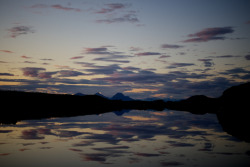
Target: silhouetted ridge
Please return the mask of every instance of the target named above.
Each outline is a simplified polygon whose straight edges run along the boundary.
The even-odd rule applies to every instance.
[[[215,113],[216,111],[219,107],[219,102],[220,100],[215,98],[211,98],[203,95],[196,95],[187,99],[179,101],[167,101],[166,103],[166,107],[169,109],[185,111],[189,111],[196,114]]]
[[[108,99],[110,99],[108,97],[104,96],[101,92],[97,92],[95,95]]]
[[[220,108],[217,113],[217,115],[218,119],[224,130],[230,134],[239,138],[246,141],[250,142],[250,133],[249,135],[250,127],[250,116],[249,118],[250,112],[250,83],[246,83],[238,86],[234,86],[224,91],[223,94],[220,99],[221,99],[221,104]]]
[[[132,109],[143,110],[151,109],[156,110],[163,110],[165,107],[165,103],[162,101],[154,101],[150,102],[142,101],[130,101],[114,100],[110,100],[104,97],[97,95],[86,95],[82,96],[78,94],[78,95],[57,94],[35,93],[29,92],[7,91],[0,91],[0,95],[2,102],[3,106],[2,107],[6,109],[6,112],[1,112],[0,123],[14,123],[20,120],[31,119],[39,119],[53,117],[62,117],[82,115],[97,114],[113,111],[132,110]]]
[[[212,98],[201,95],[197,95],[181,101],[170,101],[164,102],[163,100],[147,101],[131,100],[131,98],[120,93],[118,93],[110,100],[99,95],[64,95],[40,93],[9,91],[0,91],[2,109],[0,117],[0,123],[15,123],[20,120],[33,119],[39,119],[53,117],[63,117],[94,114],[98,114],[112,111],[116,111],[116,115],[122,115],[123,113],[133,109],[142,110],[152,109],[153,110],[162,110],[166,109],[189,111],[195,114],[216,113],[219,121],[225,131],[232,135],[248,142],[250,142],[250,134],[249,136],[250,124],[249,116],[250,108],[250,83],[232,87],[224,91],[222,96],[218,98]]]
[[[125,96],[125,95],[121,93],[118,93],[114,95],[111,99],[112,100],[117,100],[128,101],[132,101],[135,100],[129,97],[130,96]]]

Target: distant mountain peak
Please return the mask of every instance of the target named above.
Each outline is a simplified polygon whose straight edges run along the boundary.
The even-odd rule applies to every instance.
[[[128,101],[132,101],[135,99],[133,99],[128,96],[126,96],[122,93],[119,92],[115,94],[111,99],[112,100],[117,100]]]
[[[97,92],[95,95],[108,99],[108,97],[104,96],[101,92]]]
[[[79,93],[74,94],[77,96],[85,96],[85,94]]]

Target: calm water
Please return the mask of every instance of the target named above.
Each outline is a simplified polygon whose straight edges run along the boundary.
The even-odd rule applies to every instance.
[[[160,166],[200,166],[204,167],[239,166],[250,166],[250,144],[236,139],[224,132],[217,120],[216,115],[209,114],[203,115],[194,115],[187,112],[175,111],[168,110],[159,112],[153,111],[140,111],[135,110],[128,112],[113,112],[100,115],[81,116],[66,118],[56,118],[40,120],[19,121],[16,125],[0,125],[0,166],[7,167],[18,167],[22,166],[29,167],[42,167],[55,166],[66,167],[70,166],[79,167],[86,166],[90,167],[95,166],[131,166],[155,167]]]

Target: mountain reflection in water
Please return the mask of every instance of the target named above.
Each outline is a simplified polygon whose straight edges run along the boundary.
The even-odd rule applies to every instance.
[[[119,112],[112,112],[99,115],[93,115],[63,118],[56,118],[40,120],[31,120],[18,122],[16,125],[0,125],[0,164],[5,167],[30,166],[43,167],[52,166],[72,166],[76,167],[85,166],[132,166],[190,166],[219,166],[250,166],[250,144],[239,140],[223,131],[219,123],[215,114],[197,115],[185,112],[167,110],[163,111],[141,111],[135,110],[129,111],[125,111]]]

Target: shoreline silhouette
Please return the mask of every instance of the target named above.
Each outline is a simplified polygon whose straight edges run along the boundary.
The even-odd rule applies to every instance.
[[[249,103],[250,97],[250,82],[232,87],[225,90],[220,98],[212,98],[201,95],[192,96],[184,100],[178,101],[169,101],[165,102],[162,100],[148,101],[134,100],[128,101],[107,99],[98,95],[83,95],[83,96],[64,94],[54,94],[27,92],[0,90],[0,96],[2,100],[2,110],[0,120],[0,124],[16,124],[18,121],[36,119],[42,119],[54,117],[67,117],[100,114],[108,112],[114,112],[134,110],[154,110],[161,111],[166,109],[190,112],[194,114],[204,114],[209,113],[216,114],[219,122],[224,130],[228,133],[245,141],[250,142],[250,136],[248,132],[250,128],[250,122],[248,118],[248,114],[250,111]]]

